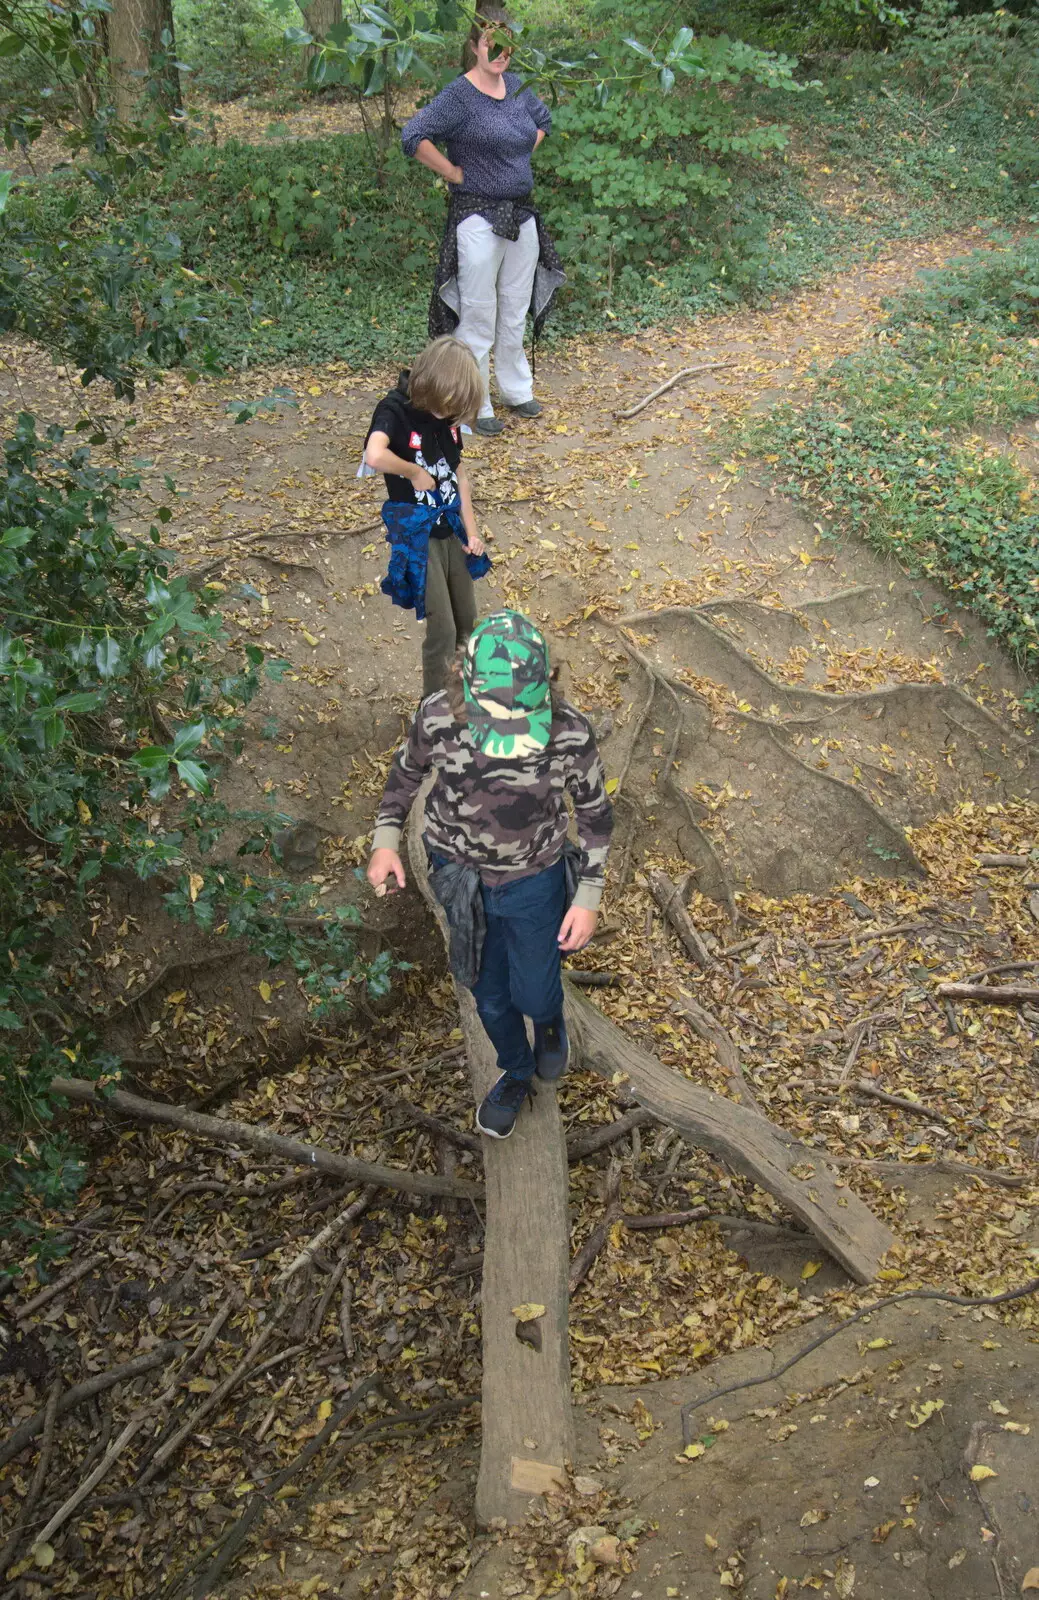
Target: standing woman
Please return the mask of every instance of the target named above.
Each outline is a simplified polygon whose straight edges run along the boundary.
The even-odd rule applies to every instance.
[[[493,348],[497,388],[505,404],[520,416],[535,417],[542,410],[534,395],[531,369],[524,350],[525,318],[532,313],[535,341],[566,273],[530,197],[533,184],[531,155],[551,129],[549,109],[509,71],[510,50],[507,44],[494,56],[496,37],[512,25],[499,4],[481,4],[466,44],[466,69],[403,127],[402,148],[449,184],[449,208],[429,313],[430,337],[452,333],[470,347],[478,362],[485,390],[475,427],[483,435],[500,434],[505,424],[494,415],[489,389],[490,355]],[[446,156],[436,145],[446,143]]]

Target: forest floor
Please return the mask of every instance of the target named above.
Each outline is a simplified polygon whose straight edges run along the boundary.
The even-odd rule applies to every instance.
[[[1039,1011],[943,1005],[935,982],[1039,959],[1036,768],[1019,673],[938,589],[804,516],[732,440],[747,413],[806,391],[814,373],[876,334],[885,295],[983,239],[968,232],[911,245],[768,308],[567,347],[538,362],[542,417],[466,447],[495,566],[480,605],[519,604],[544,625],[575,700],[595,722],[619,811],[602,936],[578,963],[616,978],[595,1000],[666,1063],[725,1094],[739,1089],[680,1016],[686,993],[718,1017],[739,1049],[745,1084],[769,1117],[818,1148],[898,1234],[883,1286],[991,1296],[1036,1276],[1039,1253]],[[20,1576],[22,1594],[121,1596],[531,1596],[560,1592],[638,1596],[788,1595],[1006,1597],[1039,1562],[1035,1459],[1035,1300],[983,1313],[909,1304],[842,1334],[788,1379],[705,1410],[700,1452],[683,1455],[676,1405],[780,1360],[877,1291],[855,1288],[762,1192],[652,1123],[618,1145],[627,1214],[706,1205],[707,1220],[654,1233],[617,1226],[571,1306],[583,1484],[514,1540],[473,1539],[470,1518],[478,1408],[439,1414],[416,1438],[350,1438],[295,1481],[210,1590],[193,1588],[220,1555],[214,1543],[366,1375],[378,1371],[407,1409],[459,1401],[479,1390],[479,1213],[471,1203],[379,1194],[303,1284],[270,1352],[187,1435],[167,1470],[137,1488],[159,1420],[130,1444],[106,1484],[57,1539],[53,1565]],[[180,491],[166,538],[185,565],[206,571],[233,632],[291,663],[249,715],[255,735],[220,784],[229,804],[277,804],[300,822],[287,862],[323,905],[359,904],[370,940],[413,962],[386,1005],[316,1031],[290,976],[164,922],[139,887],[115,890],[95,930],[94,1004],[144,1093],[220,1110],[367,1159],[478,1178],[479,1161],[451,991],[417,894],[374,904],[358,874],[384,773],[418,693],[420,628],[378,593],[384,558],[376,488],[354,477],[369,416],[395,375],[322,367],[158,387],[120,408],[156,501],[167,472]],[[168,1403],[186,1422],[236,1364],[277,1301],[276,1276],[349,1192],[252,1154],[70,1113],[94,1153],[77,1250],[97,1260],[31,1324],[45,1364],[0,1379],[15,1421],[44,1405],[48,1364],[84,1374],[175,1339],[189,1346],[230,1306],[195,1374]],[[145,1377],[69,1423],[48,1496],[60,1505],[98,1437],[110,1438],[152,1394]],[[36,351],[7,349],[0,408],[76,418],[80,401]],[[696,969],[654,909],[644,869],[695,873],[687,903],[716,960]],[[570,1138],[616,1116],[623,1093],[576,1071],[560,1093]],[[575,1246],[599,1217],[606,1154],[571,1168]],[[289,384],[300,407],[238,427],[225,407]],[[985,440],[1036,474],[1038,436],[1031,421]],[[680,367],[726,363],[690,378],[626,423],[613,417]],[[610,1560],[583,1560],[569,1534],[594,1524]],[[391,1399],[373,1393],[358,1424],[391,1427]],[[24,1498],[30,1469],[15,1466],[0,1492]],[[984,852],[1023,857],[1024,865],[986,868]]]

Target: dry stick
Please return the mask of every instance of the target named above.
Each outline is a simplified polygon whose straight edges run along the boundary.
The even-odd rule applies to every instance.
[[[683,1441],[686,1445],[692,1442],[690,1419],[694,1412],[715,1404],[722,1398],[743,1389],[776,1381],[809,1354],[854,1324],[893,1305],[918,1299],[944,1302],[972,1307],[991,1306],[1029,1297],[1039,1291],[1039,1278],[1034,1278],[1022,1287],[992,1296],[979,1297],[963,1296],[936,1290],[912,1290],[880,1300],[864,1308],[813,1340],[777,1369],[761,1376],[744,1380],[712,1391],[700,1399],[687,1403],[681,1410]]]
[[[328,1281],[315,1310],[310,1329],[310,1340],[318,1339],[333,1295],[349,1265],[351,1249],[347,1246],[335,1267],[328,1277]]]
[[[933,1110],[927,1106],[902,1097],[890,1094],[877,1088],[866,1080],[857,1080],[852,1087],[854,1092],[877,1100],[888,1106],[920,1116],[930,1120],[950,1124],[953,1120],[941,1111]]]
[[[164,1364],[172,1354],[183,1348],[181,1341],[165,1341],[154,1349],[96,1375],[69,1389],[58,1402],[57,1416],[62,1416],[86,1400],[121,1382],[128,1381]],[[45,1425],[46,1409],[41,1409],[12,1432],[0,1447],[0,1469],[17,1456]]]
[[[33,1314],[89,1273],[98,1265],[108,1259],[106,1253],[100,1252],[86,1258],[60,1278],[17,1308],[14,1313],[15,1321],[20,1321]]]
[[[622,1219],[625,1228],[633,1230],[645,1230],[660,1229],[681,1226],[708,1218],[710,1214],[706,1205],[679,1212],[638,1215],[624,1215]]]
[[[629,420],[638,414],[655,400],[672,389],[683,380],[701,373],[730,367],[734,364],[730,361],[715,361],[685,368],[681,370],[652,391],[640,402],[628,410],[615,412],[616,421]]]
[[[763,1115],[757,1101],[746,1080],[738,1051],[728,1032],[718,1020],[682,990],[681,999],[673,1004],[672,1010],[686,1021],[697,1035],[712,1045],[719,1063],[726,1072],[737,1098],[751,1109]]]
[[[567,1149],[568,1162],[573,1163],[604,1149],[626,1137],[632,1130],[659,1121],[652,1113],[641,1107],[636,1107],[613,1122],[591,1129],[568,1142]]]
[[[136,1480],[134,1487],[139,1491],[149,1483],[196,1429],[205,1416],[223,1401],[249,1372],[255,1360],[290,1308],[290,1301],[285,1299],[263,1325],[245,1355],[232,1372],[206,1397],[182,1426],[156,1450],[149,1464]]]
[[[311,1265],[317,1253],[341,1235],[370,1205],[376,1191],[375,1186],[367,1186],[361,1193],[346,1209],[321,1229],[308,1244],[274,1279],[276,1288],[283,1288],[295,1274]]]
[[[30,1519],[43,1489],[53,1449],[57,1409],[62,1389],[61,1379],[56,1379],[49,1392],[44,1419],[44,1434],[38,1461],[28,1493],[17,1522],[0,1555],[0,1579],[1,1581],[16,1553],[24,1530]]]
[[[997,976],[1009,973],[1031,970],[1039,966],[1039,961],[1026,961],[1005,963],[990,967],[974,973],[967,981],[973,984],[979,982],[986,977]]]
[[[597,1257],[605,1246],[610,1228],[621,1212],[620,1197],[621,1163],[615,1159],[610,1163],[605,1186],[605,1205],[604,1214],[572,1261],[569,1276],[569,1293],[572,1297],[589,1272]]]
[[[418,1124],[460,1148],[476,1154],[482,1154],[479,1137],[445,1122],[404,1100],[397,1100],[396,1104],[411,1118]]]
[[[1006,867],[1023,868],[1028,866],[1030,862],[1029,856],[1020,854],[1000,854],[980,854],[977,859],[980,866],[984,868],[995,868]]]
[[[899,937],[924,930],[935,931],[937,925],[932,922],[915,922],[878,930],[873,928],[832,939],[815,941],[813,946],[816,950],[845,948],[861,937],[871,943],[881,940]],[[961,930],[946,929],[966,937],[969,930]]]
[[[93,1084],[85,1080],[56,1078],[51,1082],[51,1093],[107,1111],[115,1111],[144,1122],[164,1124],[198,1137],[223,1143],[241,1145],[344,1178],[403,1192],[476,1199],[482,1195],[481,1187],[465,1181],[373,1164],[338,1154],[323,1147],[278,1135],[263,1127],[189,1111],[182,1107],[163,1104],[118,1090],[102,1098]]]
[[[151,1220],[150,1226],[153,1231],[159,1224],[180,1201],[194,1194],[209,1193],[227,1193],[231,1186],[224,1181],[201,1179],[192,1181],[184,1185],[174,1194]]]
[[[149,1407],[142,1407],[130,1419],[96,1468],[79,1486],[54,1515],[36,1539],[34,1546],[46,1543],[63,1525],[75,1510],[106,1475],[147,1420]]]
[[[595,988],[603,988],[619,984],[625,981],[622,974],[608,971],[604,972],[568,968],[566,972],[567,979],[578,987]]]
[[[352,1291],[352,1281],[348,1273],[343,1277],[339,1318],[339,1322],[345,1358],[351,1361],[355,1352],[355,1343],[352,1332],[351,1321]]]
[[[1039,987],[1014,985],[998,986],[970,983],[944,983],[937,986],[937,994],[952,1000],[978,1001],[989,1005],[1014,1005],[1039,1002]]]
[[[257,1365],[252,1372],[252,1377],[258,1377],[300,1354],[307,1349],[306,1341],[287,1347],[287,1348]]]
[[[651,892],[665,921],[671,925],[690,958],[705,971],[714,964],[712,956],[682,902],[681,886],[674,884],[670,877],[661,869],[653,869],[647,874]]]

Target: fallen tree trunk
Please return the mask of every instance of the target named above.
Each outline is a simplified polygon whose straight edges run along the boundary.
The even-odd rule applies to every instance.
[[[481,1300],[482,1348],[482,1438],[475,1513],[481,1525],[501,1517],[514,1524],[526,1516],[531,1496],[563,1483],[576,1449],[570,1383],[567,1286],[570,1266],[569,1179],[564,1133],[554,1088],[541,1083],[531,1114],[524,1111],[507,1141],[482,1139],[485,1180],[485,1245]],[[482,1027],[471,992],[455,983],[474,1096],[477,1104],[497,1077],[496,1054]],[[422,835],[425,791],[413,807],[407,835],[411,874],[447,941],[446,924],[429,886]],[[522,1319],[513,1314],[518,1306],[528,1314]],[[545,1308],[532,1318],[530,1306]]]
[[[873,1281],[894,1238],[890,1231],[851,1190],[839,1185],[825,1167],[823,1154],[802,1144],[757,1112],[695,1085],[643,1049],[567,985],[566,1015],[569,1034],[581,1050],[581,1064],[613,1082],[621,1074],[631,1095],[654,1115],[770,1192],[817,1237],[828,1252],[860,1283]]]
[[[117,1112],[134,1120],[172,1127],[198,1138],[242,1146],[278,1156],[294,1164],[311,1167],[351,1181],[414,1194],[475,1199],[483,1194],[478,1185],[461,1180],[369,1163],[275,1133],[261,1126],[207,1115],[151,1100],[120,1090],[102,1095],[92,1083],[80,1079],[53,1078],[50,1092],[75,1102],[92,1105],[105,1112]]]

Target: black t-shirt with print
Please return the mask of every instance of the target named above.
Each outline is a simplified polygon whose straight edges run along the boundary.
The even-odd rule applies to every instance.
[[[442,503],[449,503],[458,497],[457,471],[462,455],[461,432],[459,426],[412,405],[407,397],[407,374],[402,374],[398,385],[376,408],[370,424],[368,438],[375,430],[387,435],[390,450],[399,457],[419,464],[434,478]],[[432,506],[435,502],[433,492],[416,490],[408,478],[385,473],[387,496],[391,501]],[[452,530],[447,520],[441,519],[432,531],[432,537],[450,537]]]

